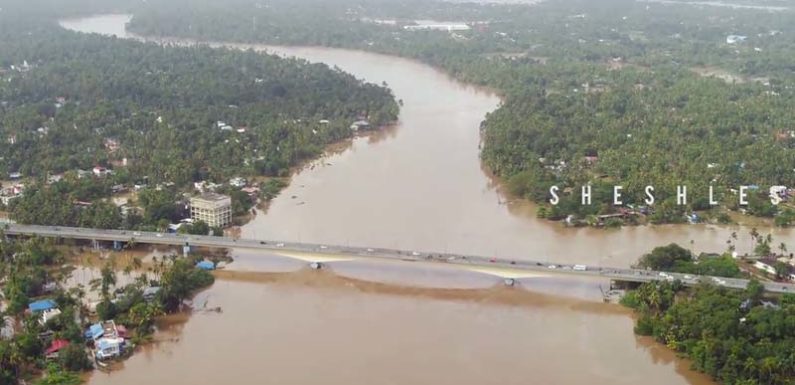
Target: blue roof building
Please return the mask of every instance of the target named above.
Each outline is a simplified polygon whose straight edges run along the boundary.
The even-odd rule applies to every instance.
[[[46,299],[42,300],[36,301],[29,304],[29,309],[32,313],[36,313],[49,310],[55,309],[58,305],[51,299]]]
[[[91,325],[87,331],[86,330],[85,335],[86,339],[91,339],[95,340],[103,336],[104,334],[104,330],[103,326],[99,323],[98,323]]]

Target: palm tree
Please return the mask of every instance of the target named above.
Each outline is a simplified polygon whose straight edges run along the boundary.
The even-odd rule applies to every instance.
[[[756,227],[753,227],[750,232],[750,235],[754,243],[756,242],[758,237],[759,237],[759,233]]]
[[[133,257],[133,258],[131,262],[133,269],[138,270],[143,266],[141,259],[137,257]]]
[[[650,293],[649,300],[649,305],[656,311],[654,312],[659,312],[662,300],[659,292],[660,291],[655,289]]]
[[[757,365],[756,361],[752,357],[748,357],[745,362],[743,366],[743,369],[745,373],[746,377],[751,377],[756,375],[757,371]]]
[[[116,276],[115,270],[108,264],[102,268],[101,273],[101,292],[104,299],[109,299],[110,287],[115,285],[117,281]]]
[[[778,370],[779,364],[778,360],[774,357],[764,357],[759,365],[760,383],[771,383],[772,378],[774,377],[774,373]],[[762,376],[763,372],[767,381],[762,381]]]
[[[10,350],[11,350],[10,354],[8,358],[8,362],[13,369],[15,373],[16,378],[20,378],[20,374],[21,368],[25,363],[25,358],[23,354],[20,350],[18,343],[13,343]]]
[[[160,278],[160,271],[161,273],[159,260],[157,256],[153,256],[152,261],[152,268],[150,268],[155,278],[155,279],[159,280]]]

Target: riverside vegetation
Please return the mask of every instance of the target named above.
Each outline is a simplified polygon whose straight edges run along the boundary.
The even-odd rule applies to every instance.
[[[196,47],[173,47],[64,31],[53,17],[43,12],[21,13],[5,7],[0,14],[0,139],[0,175],[22,174],[28,191],[8,204],[11,218],[23,223],[88,226],[105,228],[134,227],[140,222],[148,226],[175,219],[170,210],[144,210],[143,218],[125,224],[117,208],[108,200],[113,186],[143,185],[167,191],[173,207],[181,193],[192,189],[192,182],[205,180],[223,183],[236,175],[254,180],[271,179],[261,185],[262,199],[272,198],[293,166],[319,155],[328,144],[353,136],[352,121],[366,120],[372,129],[395,121],[399,107],[389,90],[320,64],[245,51]],[[237,214],[246,212],[251,205],[245,194],[231,190]],[[113,172],[98,178],[89,171],[96,166]],[[77,201],[92,203],[89,207],[75,207]],[[64,177],[59,180],[50,180],[55,175]]]
[[[621,303],[635,310],[638,316],[635,328],[637,334],[651,336],[671,349],[690,358],[694,368],[711,376],[722,383],[739,385],[764,384],[793,384],[795,376],[795,295],[788,294],[775,298],[765,298],[763,285],[752,279],[745,291],[735,291],[704,282],[689,290],[678,281],[646,283],[628,292]],[[657,270],[727,277],[743,277],[735,260],[729,256],[701,256],[696,260],[689,251],[675,244],[657,248],[640,259],[637,267]]]
[[[661,343],[691,359],[695,368],[726,384],[792,384],[795,377],[795,297],[787,293],[775,303],[763,300],[761,284],[753,280],[745,292],[732,291],[709,284],[704,284],[692,289],[686,289],[677,283],[661,282],[644,284],[628,294],[621,302],[635,309],[639,316],[635,329],[638,334],[652,336]]]
[[[506,182],[512,192],[545,205],[538,215],[557,220],[572,215],[575,222],[594,223],[594,216],[618,211],[611,204],[612,185],[624,185],[624,203],[635,207],[643,205],[645,185],[654,185],[656,201],[646,220],[655,223],[685,222],[685,214],[697,210],[709,221],[730,222],[728,211],[744,209],[750,215],[776,218],[777,225],[788,226],[795,215],[789,205],[773,206],[767,198],[767,185],[795,186],[795,134],[791,126],[795,88],[793,8],[762,10],[618,0],[599,1],[569,0],[544,2],[534,5],[455,4],[420,1],[276,0],[264,5],[246,0],[218,3],[184,1],[154,2],[135,8],[130,29],[144,35],[280,44],[321,45],[363,49],[414,58],[443,69],[461,80],[494,88],[502,94],[505,102],[484,121],[483,161]],[[403,27],[424,19],[449,20],[468,24],[469,30],[410,30]],[[760,185],[762,189],[751,193],[749,207],[740,207],[732,190],[741,185]],[[552,184],[571,189],[557,206],[546,206]],[[594,187],[594,205],[580,205],[579,187],[590,182]],[[688,185],[690,197],[686,206],[676,205],[676,185]],[[708,206],[708,185],[714,185],[720,206]]]
[[[123,286],[117,285],[116,271],[109,264],[101,268],[101,277],[89,287],[65,287],[64,282],[69,276],[72,267],[51,241],[35,238],[25,241],[0,241],[0,278],[3,301],[7,304],[2,312],[3,326],[13,325],[14,334],[0,340],[0,385],[12,385],[27,383],[64,385],[80,383],[79,372],[89,370],[94,366],[88,355],[83,332],[92,321],[114,319],[119,324],[125,325],[131,330],[133,343],[144,342],[153,331],[156,318],[179,310],[180,304],[197,290],[211,285],[214,280],[212,274],[194,267],[195,260],[175,257],[163,257],[147,270],[143,270],[142,262],[136,259],[131,267],[142,271],[133,283]],[[28,303],[40,298],[53,299],[62,312],[42,325],[39,315],[27,313]],[[67,340],[70,344],[53,359],[44,357],[44,350],[55,339]],[[89,313],[84,297],[90,289],[100,293],[101,302],[97,305],[96,316]],[[143,298],[143,290],[152,285],[161,286],[156,298],[148,301]]]

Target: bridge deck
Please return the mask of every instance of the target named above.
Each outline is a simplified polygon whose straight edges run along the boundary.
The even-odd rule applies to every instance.
[[[304,257],[292,257],[312,261],[322,262],[330,259],[341,260],[363,258],[413,262],[418,261],[432,262],[462,267],[508,278],[521,278],[523,271],[535,276],[539,272],[566,274],[577,276],[601,277],[630,282],[670,281],[679,279],[684,285],[693,286],[705,280],[731,289],[744,289],[748,283],[747,279],[724,278],[611,267],[591,266],[584,267],[577,265],[553,264],[523,259],[494,258],[479,256],[431,252],[420,252],[380,248],[349,247],[303,243],[270,241],[221,237],[131,231],[65,227],[5,224],[6,235],[51,237],[58,238],[105,241],[115,241],[180,246],[185,245],[214,248],[240,248],[264,250],[279,253],[295,252],[309,254]],[[763,282],[767,291],[777,293],[795,293],[795,284]],[[319,257],[311,257],[313,253]]]

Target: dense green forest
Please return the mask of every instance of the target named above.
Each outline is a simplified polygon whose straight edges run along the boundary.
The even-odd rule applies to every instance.
[[[327,144],[352,136],[351,123],[365,119],[373,129],[396,120],[398,106],[388,89],[364,82],[325,65],[257,53],[201,47],[169,47],[111,38],[67,32],[50,19],[0,12],[0,176],[18,172],[41,183],[12,204],[11,210],[22,223],[67,223],[62,216],[72,224],[91,223],[113,228],[119,220],[80,220],[69,206],[74,200],[94,200],[110,196],[110,186],[118,184],[130,186],[134,183],[175,184],[179,189],[199,180],[226,182],[232,177],[285,176],[300,161],[320,155]],[[102,188],[86,194],[77,189],[78,182],[61,183],[53,189],[43,186],[50,176],[82,170],[90,172],[95,165],[112,170]],[[113,210],[99,203],[91,211]],[[84,211],[80,216],[95,216]],[[14,210],[14,204],[26,209]],[[50,215],[54,210],[64,215]]]
[[[130,165],[123,172],[132,178],[146,176],[153,182],[188,183],[206,176],[225,181],[232,175],[281,175],[298,161],[315,155],[328,143],[351,135],[349,125],[360,116],[369,118],[375,126],[395,120],[397,107],[388,91],[375,85],[364,84],[350,76],[321,65],[253,53],[197,47],[168,47],[66,32],[50,24],[25,28],[16,23],[3,21],[0,25],[0,67],[6,69],[6,81],[0,88],[0,98],[3,102],[1,135],[9,140],[0,141],[0,150],[4,155],[0,168],[1,173],[20,171],[25,176],[39,176],[100,165],[109,167],[126,158]],[[32,69],[22,72],[7,71],[13,65],[20,66],[26,62]],[[228,124],[232,130],[221,130],[218,121]]]
[[[178,258],[174,256],[155,259],[153,266],[144,271],[141,261],[135,260],[129,268],[140,272],[132,284],[117,286],[117,266],[105,265],[101,270],[101,276],[88,287],[82,286],[68,287],[64,284],[73,269],[52,242],[36,238],[27,241],[0,241],[0,279],[5,306],[0,315],[0,325],[6,333],[10,324],[15,332],[0,339],[0,385],[13,385],[24,383],[72,385],[81,383],[78,373],[93,368],[83,333],[92,322],[115,319],[116,324],[128,326],[133,343],[141,343],[152,332],[155,318],[161,315],[177,311],[178,304],[198,290],[212,284],[214,279],[211,274],[194,266],[196,259]],[[40,322],[40,315],[27,312],[29,303],[38,299],[53,299],[61,313],[45,323]],[[44,352],[53,340],[66,340],[69,345],[54,358],[44,358]],[[86,297],[87,291],[96,291],[101,296],[94,315],[88,310]],[[155,298],[147,301],[143,295],[143,290],[152,285],[161,287]],[[33,382],[41,373],[45,373],[44,378]]]
[[[741,385],[762,384],[777,385],[792,384],[795,377],[795,296],[788,294],[773,302],[763,297],[763,289],[760,283],[752,281],[744,292],[732,291],[707,284],[688,290],[677,283],[660,282],[644,284],[624,297],[623,303],[634,308],[639,315],[635,329],[638,334],[652,336],[672,349],[689,357],[695,369],[710,375],[721,383],[729,385]]]
[[[649,269],[655,271],[661,271],[700,275],[723,277],[739,278],[744,276],[739,267],[736,260],[730,255],[715,255],[703,254],[695,257],[692,252],[676,244],[671,244],[667,246],[656,247],[649,253],[642,256],[635,267],[639,269]]]
[[[560,205],[543,209],[540,215],[558,220],[574,213],[575,219],[614,212],[611,193],[613,184],[624,185],[624,203],[642,204],[644,186],[654,185],[656,202],[649,219],[657,223],[685,221],[685,212],[708,209],[707,187],[714,184],[717,198],[725,209],[739,209],[737,196],[729,191],[741,185],[795,185],[794,133],[792,127],[795,78],[793,10],[787,6],[770,9],[750,9],[616,0],[600,1],[570,0],[545,2],[535,5],[485,5],[409,0],[323,1],[317,0],[260,2],[237,0],[227,3],[186,0],[150,3],[136,9],[130,28],[142,34],[285,44],[315,44],[357,48],[412,57],[444,69],[460,79],[496,88],[506,101],[484,121],[483,162],[506,180],[513,193],[546,203],[551,184],[575,189],[592,182],[599,198],[593,206],[579,205],[579,194],[563,196]],[[421,31],[404,29],[420,19],[466,22],[472,28],[461,31]],[[780,211],[763,203],[766,197],[753,194],[749,214],[772,217]],[[688,185],[691,198],[686,206],[675,205],[676,185]],[[722,208],[707,214],[713,220],[729,221]],[[730,35],[742,36],[730,42]]]
[[[795,297],[791,294],[766,298],[761,283],[752,278],[744,292],[719,287],[703,281],[694,288],[687,288],[679,281],[646,283],[630,291],[622,298],[621,303],[634,309],[638,315],[635,332],[642,335],[649,335],[670,348],[685,355],[692,360],[695,369],[708,374],[721,383],[728,384],[792,384],[795,376]],[[747,275],[740,270],[737,260],[729,255],[695,255],[689,250],[675,244],[655,248],[640,258],[635,268],[723,277],[739,278]],[[757,242],[756,253],[763,256],[771,255],[772,236],[760,236],[754,228],[751,235]],[[782,243],[779,249],[783,254],[787,247]]]

